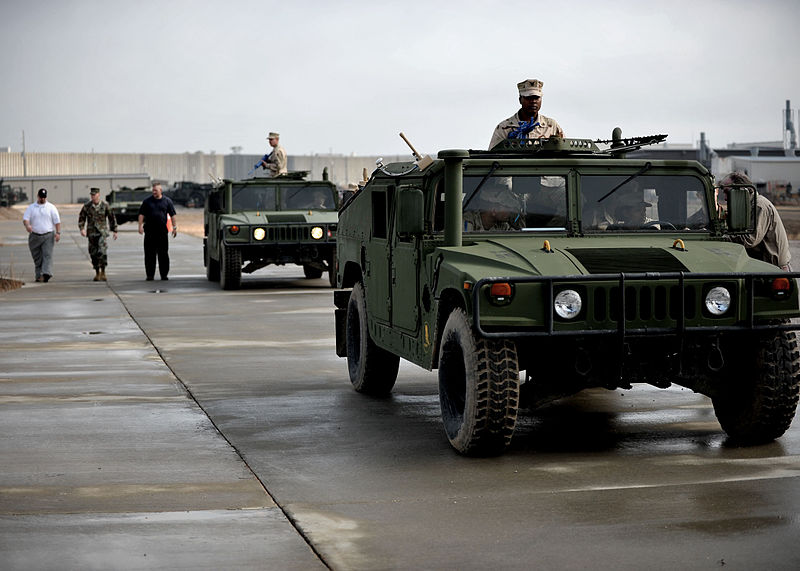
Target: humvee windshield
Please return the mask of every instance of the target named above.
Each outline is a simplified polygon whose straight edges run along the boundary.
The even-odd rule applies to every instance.
[[[308,185],[298,188],[286,188],[282,189],[281,201],[281,210],[313,209],[320,210],[333,210],[337,208],[333,194],[333,190],[330,186],[322,185]]]
[[[234,184],[232,187],[232,208],[234,211],[251,210],[266,210],[270,211],[277,210],[276,205],[276,189],[274,185],[241,185]]]
[[[580,186],[582,229],[587,232],[667,231],[682,230],[707,231],[710,227],[709,212],[702,181],[692,176],[643,175],[630,179],[627,175],[580,175]],[[520,175],[504,176],[478,176],[466,175],[463,179],[463,220],[465,232],[505,231],[564,231],[567,225],[567,193],[565,177]]]
[[[703,185],[699,179],[688,176],[667,176],[649,175],[628,180],[628,176],[581,176],[582,218],[584,231],[620,231],[649,230],[653,231],[694,230],[702,231],[710,228],[709,213]]]
[[[286,186],[279,189],[278,185],[249,185],[234,184],[232,188],[232,200],[233,210],[265,210],[269,211],[290,210],[336,210],[336,204],[332,187],[325,185]]]
[[[566,225],[567,198],[565,177],[559,176],[516,176],[465,176],[463,180],[464,202],[463,212],[464,228],[465,232],[498,231],[509,231],[564,230]]]

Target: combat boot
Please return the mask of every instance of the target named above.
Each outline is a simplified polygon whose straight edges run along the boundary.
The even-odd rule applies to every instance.
[[[100,271],[102,271],[98,268],[95,269],[96,273],[93,279],[93,281],[99,281],[101,280],[100,275]]]
[[[107,278],[105,272],[105,267],[101,267],[99,271],[99,277],[100,281],[107,281]]]

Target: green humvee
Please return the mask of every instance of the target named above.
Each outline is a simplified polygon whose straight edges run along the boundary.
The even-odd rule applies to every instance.
[[[115,217],[117,224],[121,224],[138,220],[138,214],[142,201],[151,196],[153,192],[147,187],[139,187],[132,189],[124,187],[118,190],[113,190],[106,196],[106,200],[109,204],[111,210]]]
[[[344,290],[334,292],[337,355],[347,357],[350,380],[358,392],[385,396],[394,388],[400,356],[429,370],[438,368],[440,403],[445,432],[452,446],[462,454],[500,454],[510,443],[520,407],[531,408],[589,387],[630,388],[632,382],[664,387],[674,383],[711,397],[719,423],[732,439],[744,444],[769,441],[783,434],[793,419],[798,402],[800,358],[791,319],[800,316],[796,275],[751,258],[731,236],[752,231],[755,221],[755,188],[731,189],[725,219],[718,212],[712,175],[699,162],[627,159],[624,152],[665,139],[665,135],[623,140],[618,129],[610,141],[580,139],[506,140],[490,151],[441,151],[436,160],[381,165],[364,186],[339,212],[337,283]]]
[[[335,273],[332,269],[335,259],[335,239],[337,223],[338,193],[334,184],[326,179],[321,181],[307,181],[303,178],[308,173],[302,172],[268,179],[261,178],[241,181],[222,180],[207,196],[204,214],[204,259],[208,280],[219,281],[223,289],[239,289],[243,272],[251,273],[270,264],[283,265],[289,263],[303,265],[305,278],[315,279],[328,272],[331,285],[335,283]]]

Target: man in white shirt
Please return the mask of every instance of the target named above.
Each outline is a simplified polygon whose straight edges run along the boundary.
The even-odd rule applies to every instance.
[[[61,229],[61,222],[57,208],[47,201],[47,190],[43,188],[38,191],[37,201],[28,206],[23,216],[23,225],[29,234],[28,243],[35,266],[35,282],[48,282],[53,275],[53,255],[54,243],[60,241]]]

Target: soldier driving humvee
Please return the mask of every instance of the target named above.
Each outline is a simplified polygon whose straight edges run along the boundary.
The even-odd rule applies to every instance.
[[[520,199],[509,187],[507,178],[487,181],[476,197],[472,199],[463,213],[464,231],[501,231],[518,230],[525,226]]]

